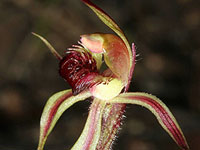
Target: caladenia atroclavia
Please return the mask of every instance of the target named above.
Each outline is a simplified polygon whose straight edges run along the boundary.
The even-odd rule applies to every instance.
[[[104,23],[114,31],[117,35],[111,34],[98,33],[92,34],[82,35],[77,45],[72,45],[66,52],[63,57],[52,47],[48,41],[41,36],[33,32],[33,34],[42,40],[47,46],[59,61],[59,73],[62,78],[69,83],[72,89],[62,91],[57,93],[50,97],[45,106],[41,117],[40,126],[40,134],[38,150],[42,150],[49,134],[52,130],[60,117],[68,108],[77,102],[91,98],[91,105],[86,123],[81,135],[77,141],[71,149],[74,150],[107,150],[112,149],[112,145],[118,132],[126,105],[127,104],[134,104],[142,106],[150,110],[156,117],[158,121],[163,128],[173,139],[181,149],[188,150],[189,148],[185,138],[176,120],[165,104],[153,95],[141,92],[126,92],[128,91],[135,65],[135,59],[136,53],[134,44],[130,47],[126,37],[114,20],[110,17],[101,9],[89,0],[81,0],[90,8],[91,8],[100,19]],[[107,67],[102,73],[100,70],[104,61]]]

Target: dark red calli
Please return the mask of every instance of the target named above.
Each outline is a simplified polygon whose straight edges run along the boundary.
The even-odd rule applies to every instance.
[[[73,94],[76,95],[81,92],[87,88],[91,87],[96,82],[93,82],[97,75],[98,77],[98,72],[95,59],[93,58],[89,52],[83,52],[72,50],[68,50],[66,53],[66,54],[60,62],[59,67],[59,72],[61,76],[62,77],[67,81],[72,88]]]

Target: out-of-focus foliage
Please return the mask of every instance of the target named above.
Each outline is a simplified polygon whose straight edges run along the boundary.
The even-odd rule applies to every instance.
[[[58,68],[57,62],[41,42],[31,35],[32,30],[46,37],[54,46],[61,53],[73,43],[77,43],[80,34],[92,33],[96,31],[105,31],[105,26],[97,19],[95,15],[87,15],[92,12],[78,0],[54,0],[48,1],[36,0],[0,0],[0,119],[0,149],[21,149],[25,150],[36,149],[38,141],[39,125],[38,125],[42,109],[48,97],[57,91],[69,88],[67,84],[59,76],[57,72]],[[199,2],[194,0],[147,1],[127,0],[122,1],[118,0],[94,1],[107,10],[124,30],[129,40],[136,44],[138,54],[134,77],[129,91],[145,91],[156,95],[162,99],[170,108],[179,121],[187,139],[191,149],[199,149],[200,131],[199,127],[200,121],[200,69],[200,38],[199,40],[200,13]],[[140,150],[177,149],[176,144],[164,133],[155,120],[153,116],[146,111],[133,106],[127,106],[135,109],[127,109],[126,115],[129,119],[125,123],[121,132],[120,139],[114,147],[114,149]],[[72,145],[77,139],[83,127],[87,115],[88,103],[85,103],[76,105],[69,110],[66,116],[61,118],[56,129],[49,138],[47,145],[49,150],[64,149],[66,145]],[[107,32],[112,32],[108,28]]]

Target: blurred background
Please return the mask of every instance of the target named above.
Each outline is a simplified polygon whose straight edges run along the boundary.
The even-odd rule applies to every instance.
[[[96,17],[92,11],[88,8],[79,0],[1,0],[0,3],[0,150],[34,150],[37,146],[39,134],[39,123],[42,110],[48,98],[53,94],[59,91],[69,88],[68,84],[58,75],[58,62],[43,43],[37,38],[30,34],[32,31],[44,36],[63,55],[66,48],[76,43],[79,39],[79,35],[84,34],[98,32],[113,33]],[[160,98],[170,109],[173,113],[178,121],[185,135],[192,150],[196,150],[200,149],[200,37],[200,1],[194,0],[123,0],[92,0],[113,17],[124,31],[130,42],[135,42],[137,50],[137,62],[131,86],[129,91],[141,91],[153,94]],[[123,126],[113,147],[114,150],[177,150],[179,149],[175,143],[166,132],[162,129],[153,115],[147,110],[138,106],[127,105]],[[79,136],[85,123],[90,102],[87,101],[78,103],[65,112],[49,137],[46,144],[46,149],[55,150],[70,149]]]

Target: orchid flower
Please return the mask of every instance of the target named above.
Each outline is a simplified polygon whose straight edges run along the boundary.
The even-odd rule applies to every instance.
[[[65,55],[61,56],[51,45],[48,41],[41,36],[35,33],[32,33],[42,40],[59,61],[59,74],[68,82],[72,89],[62,91],[57,93],[50,97],[45,106],[41,117],[40,126],[40,134],[38,150],[42,150],[49,134],[50,134],[61,115],[71,106],[76,103],[91,97],[91,104],[88,117],[84,128],[78,140],[71,149],[74,150],[108,150],[112,148],[112,144],[115,139],[119,129],[126,104],[135,104],[145,107],[153,113],[164,130],[168,133],[181,149],[188,150],[189,148],[185,138],[176,120],[168,108],[163,102],[153,95],[141,92],[127,92],[129,87],[132,76],[134,70],[136,53],[134,44],[130,47],[126,37],[114,20],[101,9],[94,4],[89,0],[82,0],[88,7],[92,9],[94,13],[98,16],[100,20],[114,31],[117,35],[99,33],[83,35],[80,36],[80,40],[77,45],[72,45],[72,47],[67,50]],[[103,65],[108,68],[103,71],[100,70]]]

